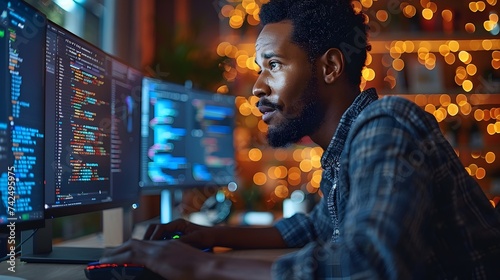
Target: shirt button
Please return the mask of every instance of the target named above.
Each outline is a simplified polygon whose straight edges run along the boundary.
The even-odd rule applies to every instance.
[[[333,185],[333,189],[336,189],[337,184],[335,182]]]
[[[339,234],[339,229],[336,229],[335,232],[335,234]]]

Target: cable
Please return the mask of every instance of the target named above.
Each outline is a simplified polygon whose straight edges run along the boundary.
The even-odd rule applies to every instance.
[[[38,230],[38,228],[34,230],[33,231],[30,236],[29,236],[20,244],[16,246],[15,251],[15,255],[17,256],[21,251],[21,246],[27,241],[33,237],[34,235]],[[6,255],[6,256],[0,259],[0,263],[1,262],[8,260],[11,256],[12,255]]]

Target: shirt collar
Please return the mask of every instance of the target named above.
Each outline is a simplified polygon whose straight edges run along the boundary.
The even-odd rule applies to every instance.
[[[351,105],[344,113],[341,119],[334,135],[328,147],[324,152],[321,159],[321,164],[324,170],[325,169],[333,167],[335,163],[338,163],[348,134],[351,126],[361,112],[363,110],[370,104],[379,98],[374,88],[369,88],[359,94]]]

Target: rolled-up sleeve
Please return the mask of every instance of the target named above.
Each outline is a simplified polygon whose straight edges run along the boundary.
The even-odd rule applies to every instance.
[[[331,237],[332,231],[331,219],[324,199],[322,198],[308,214],[298,213],[289,218],[282,219],[275,224],[275,227],[280,231],[281,235],[288,247],[293,248],[302,247],[312,241],[318,239],[327,240]]]

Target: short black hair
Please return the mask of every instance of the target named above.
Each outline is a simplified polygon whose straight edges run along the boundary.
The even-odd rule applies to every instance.
[[[346,64],[345,69],[347,72],[349,80],[353,85],[360,85],[361,79],[361,72],[365,64],[367,53],[371,48],[367,39],[368,27],[365,16],[362,12],[356,13],[354,10],[350,0],[272,0],[262,6],[259,16],[263,26],[269,23],[275,23],[287,20],[292,22],[293,28],[292,41],[305,50],[312,62],[330,48],[338,48],[344,55]]]

